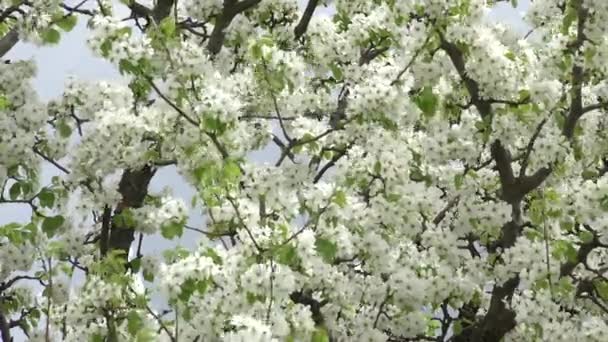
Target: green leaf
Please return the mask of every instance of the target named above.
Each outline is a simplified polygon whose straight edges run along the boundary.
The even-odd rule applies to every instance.
[[[59,132],[59,135],[63,138],[69,138],[72,134],[72,126],[71,128],[65,120],[58,120],[56,125],[55,126]]]
[[[210,247],[211,248],[207,248],[206,250],[202,255],[206,256],[212,259],[215,264],[220,264],[220,266],[223,262],[222,259],[216,251],[215,249]]]
[[[0,95],[0,110],[8,109],[10,105],[10,101],[3,95]]]
[[[311,342],[329,342],[329,337],[327,332],[324,328],[320,327],[313,333],[312,337]]]
[[[608,195],[605,195],[600,201],[600,206],[603,210],[608,211]]]
[[[131,60],[127,59],[121,59],[119,62],[119,71],[121,75],[126,74],[138,74],[139,70],[137,66]]]
[[[568,261],[573,262],[577,262],[577,251],[570,242],[562,240],[558,240],[553,243],[554,244],[553,255],[558,258],[561,257],[565,257]]]
[[[204,280],[195,280],[190,278],[185,281],[181,284],[180,290],[179,299],[185,302],[187,302],[190,297],[196,292],[203,295],[206,291],[210,281]]]
[[[114,215],[112,220],[116,226],[116,227],[121,228],[127,229],[135,227],[136,223],[135,219],[131,210],[127,208],[118,214]]]
[[[346,193],[345,195],[344,191],[339,190],[337,191],[336,191],[333,197],[333,202],[335,203],[342,208],[344,208],[345,207],[347,202],[346,197]]]
[[[529,100],[531,95],[529,90],[524,90],[526,89],[519,91],[519,102],[524,102]]]
[[[462,324],[460,320],[458,320],[454,322],[453,327],[453,332],[455,336],[459,335],[462,331]]]
[[[109,57],[109,54],[112,48],[112,41],[111,39],[108,39],[104,40],[100,47],[101,53],[103,57]]]
[[[157,340],[156,336],[153,330],[149,328],[145,328],[140,330],[139,330],[136,337],[136,342],[152,342]]]
[[[605,300],[608,300],[608,281],[606,281],[602,279],[599,279],[594,282],[594,286],[596,289],[601,298]]]
[[[145,281],[152,282],[154,281],[154,274],[147,270],[144,270],[143,273],[143,277]]]
[[[259,60],[262,58],[262,52],[261,45],[257,44],[253,44],[251,48],[251,54],[254,59]]]
[[[511,3],[512,7],[516,8],[518,5],[518,0],[511,0]]]
[[[62,226],[65,221],[64,217],[59,215],[57,216],[49,217],[45,218],[42,224],[42,230],[46,233],[48,237],[52,237],[54,235],[58,228]]]
[[[51,208],[53,207],[55,199],[55,195],[52,191],[47,188],[43,188],[38,195],[38,199],[40,204],[42,207]]]
[[[230,160],[225,163],[223,169],[223,174],[226,179],[230,181],[235,181],[239,179],[241,175],[241,171],[237,162],[233,161]]]
[[[76,26],[77,22],[77,16],[75,15],[69,15],[64,17],[63,17],[58,21],[56,23],[63,31],[68,32],[69,32]]]
[[[277,262],[281,264],[291,266],[295,265],[299,261],[295,246],[290,245],[284,245],[277,249],[275,254]]]
[[[317,238],[315,242],[316,249],[323,259],[325,261],[329,263],[334,261],[337,252],[337,248],[336,244],[329,240],[322,238]]]
[[[92,342],[102,342],[104,341],[104,337],[100,334],[99,333],[95,333],[89,337],[89,341]]]
[[[598,174],[597,170],[584,170],[581,175],[585,180],[593,179],[599,176],[599,172]]]
[[[127,316],[127,325],[128,331],[132,336],[136,336],[139,331],[144,325],[143,319],[141,317],[136,311],[130,311]]]
[[[212,131],[218,131],[221,127],[221,121],[217,117],[210,115],[205,115],[203,118],[203,125],[205,129],[208,129]]]
[[[579,237],[583,243],[591,243],[594,239],[594,234],[588,231],[583,231],[579,233]]]
[[[61,35],[60,34],[56,29],[50,28],[45,30],[40,33],[43,42],[51,44],[57,44],[60,40]]]
[[[458,174],[454,176],[454,181],[455,187],[457,190],[461,189],[462,186],[464,181],[464,175],[462,174]]]
[[[571,26],[577,18],[577,12],[575,8],[571,5],[570,4],[566,4],[566,10],[564,18],[562,20],[561,33],[565,35],[567,35]]]
[[[17,182],[13,184],[9,190],[9,195],[11,200],[15,200],[15,199],[19,198],[22,192],[21,183],[19,182]]]
[[[381,165],[380,161],[376,161],[374,165],[373,170],[375,175],[380,175],[382,168],[382,163]]]
[[[336,63],[332,63],[330,66],[331,71],[334,78],[338,81],[342,80],[343,78],[343,73],[342,71]]]
[[[422,90],[414,100],[414,101],[423,113],[428,116],[432,116],[436,112],[438,105],[439,101],[437,96],[433,92],[431,87],[424,87]]]
[[[169,239],[173,239],[177,237],[181,237],[183,233],[184,227],[184,223],[182,222],[172,221],[167,224],[163,225],[161,228],[161,234],[164,238]]]
[[[132,34],[132,28],[130,27],[123,27],[115,32],[115,36],[119,37],[124,35],[129,36]]]
[[[168,16],[161,21],[159,27],[162,33],[167,37],[174,37],[176,32],[176,24],[173,16]]]
[[[140,270],[141,266],[141,258],[135,258],[129,262],[131,269],[134,273],[136,273]]]

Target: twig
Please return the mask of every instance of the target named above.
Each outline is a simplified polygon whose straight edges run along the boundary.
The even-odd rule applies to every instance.
[[[260,247],[260,246],[255,239],[251,231],[245,223],[236,204],[235,203],[232,198],[228,197],[227,198],[228,200],[234,209],[237,217],[241,225],[246,231],[248,235],[252,241],[256,249],[261,253],[265,250],[264,249]]]
[[[535,142],[538,138],[543,127],[547,121],[547,117],[539,123],[528,144],[524,153],[520,171],[519,173],[519,177],[523,177],[526,175],[526,171],[529,163],[530,156],[532,152]]]
[[[154,82],[151,77],[150,77],[146,75],[144,77],[159,96],[171,107],[180,115],[185,118],[188,122],[197,127],[199,127],[200,123],[190,117],[179,107],[160,91],[160,90]]]
[[[416,51],[405,67],[400,71],[396,77],[391,83],[391,85],[394,85],[398,83],[400,79],[403,75],[413,64],[420,54],[428,44],[430,40],[431,36],[432,35],[428,35],[422,46],[418,49]]]
[[[61,165],[56,161],[42,153],[38,148],[34,146],[33,149],[34,153],[35,153],[41,157],[46,161],[50,163],[60,170],[64,173],[66,174],[70,174],[71,172],[66,168]]]

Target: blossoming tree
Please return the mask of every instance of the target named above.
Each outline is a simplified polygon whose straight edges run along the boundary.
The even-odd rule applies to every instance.
[[[520,37],[511,28],[486,21],[486,12],[498,0],[310,0],[300,9],[296,0],[194,0],[120,1],[0,0],[0,57],[20,40],[53,45],[80,20],[88,20],[90,49],[114,64],[127,81],[123,84],[72,81],[60,97],[48,103],[38,101],[30,83],[36,67],[26,60],[0,63],[0,205],[17,204],[31,207],[31,222],[0,225],[0,337],[7,342],[21,336],[43,341],[608,341],[608,45],[608,2],[604,0],[535,0],[525,15],[532,33]],[[171,164],[198,193],[188,205],[173,193],[152,194],[147,187],[157,171]],[[140,246],[153,233],[169,240],[181,236],[185,228],[201,232],[198,249],[169,248],[161,255],[145,255]],[[271,145],[277,151],[271,164],[252,162],[249,153]],[[38,181],[42,164],[61,172],[47,185]],[[189,213],[204,212],[204,227],[185,226]],[[115,14],[118,6],[127,6],[132,14],[126,20]],[[331,7],[333,15],[320,15],[321,7]],[[152,304],[152,295],[164,302]]]

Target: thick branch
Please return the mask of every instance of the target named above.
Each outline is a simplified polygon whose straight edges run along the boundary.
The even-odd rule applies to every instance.
[[[290,294],[290,299],[295,303],[296,303],[308,306],[309,305],[313,320],[317,326],[321,326],[324,322],[324,318],[321,312],[321,308],[327,303],[325,301],[319,302],[313,298],[310,290],[299,290]]]
[[[17,30],[13,28],[6,35],[0,39],[0,57],[2,57],[10,50],[16,45],[19,40],[19,36]]]
[[[568,115],[564,126],[563,133],[569,140],[573,137],[575,128],[578,121],[584,113],[582,103],[582,89],[585,71],[582,65],[575,61],[572,68],[571,75],[571,103]],[[573,1],[572,4],[576,9],[578,18],[577,23],[577,35],[575,40],[570,44],[569,48],[572,54],[576,55],[578,51],[584,43],[585,39],[584,29],[587,18],[587,12],[582,5],[582,0],[578,1]]]
[[[10,332],[10,327],[8,321],[4,315],[2,311],[0,311],[0,337],[2,337],[2,341],[10,342],[13,341]]]
[[[296,40],[300,39],[305,33],[311,20],[315,10],[318,5],[319,0],[309,0],[303,14],[294,31],[295,37]]]
[[[170,15],[172,7],[174,6],[174,0],[158,0],[155,7],[153,8],[152,13],[153,18],[157,23],[159,22]]]
[[[149,166],[145,166],[138,170],[125,170],[119,183],[119,192],[122,196],[122,200],[114,212],[119,214],[126,209],[133,208],[138,208],[142,206],[144,199],[147,194],[149,183],[154,175],[156,170]],[[134,239],[134,231],[132,227],[125,226],[122,220],[116,220],[111,224],[111,228],[108,243],[108,250],[121,250],[128,254],[131,244]]]
[[[261,2],[261,0],[245,0],[237,2],[226,0],[223,8],[221,14],[217,17],[214,28],[209,39],[207,47],[208,52],[212,55],[216,55],[221,49],[224,43],[225,37],[225,30],[230,24],[234,17],[240,13],[245,11]]]
[[[153,8],[150,8],[135,1],[132,1],[128,6],[132,12],[131,14],[132,18],[152,18],[154,22],[159,23],[165,18],[169,16],[174,5],[176,1],[172,0],[158,0]]]

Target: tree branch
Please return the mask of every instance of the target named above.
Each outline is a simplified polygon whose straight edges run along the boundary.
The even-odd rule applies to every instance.
[[[16,45],[19,40],[19,35],[16,29],[12,28],[6,35],[0,39],[0,58],[2,57],[10,50]]]
[[[245,11],[258,4],[262,0],[243,0],[238,2],[232,1],[224,1],[224,6],[221,13],[216,20],[215,25],[208,42],[207,47],[208,52],[212,55],[216,55],[222,48],[225,38],[225,30],[230,24],[234,17],[240,13]]]
[[[4,315],[2,311],[0,311],[0,337],[2,337],[2,341],[9,342],[13,342],[10,331],[10,327],[7,319]]]
[[[571,103],[569,111],[563,130],[563,134],[570,140],[573,136],[577,122],[584,113],[582,103],[582,89],[585,71],[582,65],[577,62],[575,57],[571,72]],[[569,45],[569,51],[575,56],[585,40],[584,28],[587,18],[587,10],[582,6],[583,0],[578,1],[573,1],[572,3],[577,13],[577,35],[575,40]]]
[[[303,14],[294,31],[295,39],[298,40],[304,35],[307,30],[308,26],[316,8],[318,5],[319,0],[309,0]]]

